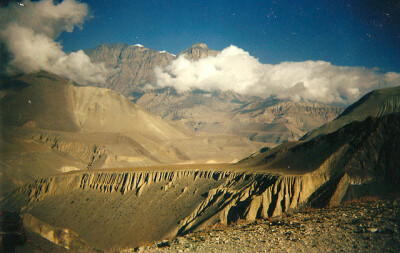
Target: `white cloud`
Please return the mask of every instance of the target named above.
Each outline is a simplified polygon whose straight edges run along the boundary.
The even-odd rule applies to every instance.
[[[70,54],[63,53],[61,44],[54,41],[63,31],[72,32],[75,27],[81,27],[85,20],[88,14],[88,9],[87,5],[73,0],[65,0],[58,4],[54,4],[52,0],[44,0],[37,2],[25,1],[23,6],[16,3],[10,2],[7,7],[0,8],[0,22],[2,25],[0,29],[0,40],[5,44],[7,49],[11,54],[11,59],[9,62],[10,70],[22,71],[28,73],[44,70],[66,77],[81,83],[87,83],[104,82],[106,73],[107,73],[103,64],[95,64],[91,62],[89,57],[81,50]]]
[[[277,65],[263,64],[240,48],[232,45],[222,50],[219,54],[195,61],[191,61],[182,55],[165,67],[155,69],[157,85],[162,87],[171,86],[182,92],[194,89],[232,91],[244,94],[256,95],[266,97],[272,96],[283,99],[289,99],[293,101],[314,101],[326,103],[345,104],[350,104],[372,89],[400,85],[400,74],[392,72],[382,74],[376,69],[370,69],[362,67],[344,67],[331,65],[329,62],[319,61],[291,62],[283,62]]]

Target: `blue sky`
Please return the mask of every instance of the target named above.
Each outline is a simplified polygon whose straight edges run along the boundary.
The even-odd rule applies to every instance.
[[[262,62],[274,64],[285,61],[325,60],[339,66],[354,66],[377,67],[384,71],[393,71],[400,72],[400,31],[399,24],[400,6],[399,1],[384,1],[368,0],[364,1],[344,0],[324,0],[292,1],[288,0],[270,1],[236,1],[198,0],[194,1],[184,0],[114,0],[82,0],[89,5],[92,16],[84,25],[81,31],[77,29],[72,33],[63,33],[59,39],[67,52],[94,47],[102,43],[115,43],[140,44],[156,50],[164,50],[176,54],[197,42],[205,42],[211,49],[221,50],[233,44],[247,51]]]

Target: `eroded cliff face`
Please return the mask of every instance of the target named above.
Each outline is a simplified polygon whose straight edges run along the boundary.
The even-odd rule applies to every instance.
[[[147,242],[160,240],[200,229],[218,223],[228,224],[239,219],[253,220],[259,218],[266,218],[295,210],[305,205],[316,207],[322,207],[339,205],[343,201],[367,195],[382,195],[397,192],[399,188],[399,182],[400,114],[394,114],[379,118],[368,118],[362,122],[353,122],[333,133],[315,138],[310,141],[289,143],[270,150],[263,150],[235,165],[179,165],[147,168],[143,172],[138,169],[90,171],[75,172],[51,177],[41,178],[23,187],[0,200],[1,209],[17,209],[34,216],[53,227],[69,229],[76,232],[83,240],[100,249],[110,250],[116,247],[132,247]]]
[[[257,218],[265,218],[278,215],[293,210],[306,203],[310,195],[329,179],[321,173],[314,173],[292,176],[219,170],[164,170],[143,172],[126,171],[116,172],[82,172],[39,179],[13,193],[12,202],[3,201],[3,205],[15,208],[22,208],[27,213],[36,217],[52,226],[70,229],[76,232],[87,242],[102,249],[111,249],[116,247],[133,246],[146,242],[157,240],[182,234],[218,223],[228,224],[239,219],[253,220]]]

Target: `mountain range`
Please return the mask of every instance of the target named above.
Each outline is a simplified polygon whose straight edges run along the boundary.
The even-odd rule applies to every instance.
[[[179,93],[173,87],[157,88],[154,68],[168,65],[178,57],[183,56],[193,61],[217,55],[219,52],[211,49],[203,43],[197,43],[176,56],[164,51],[160,52],[137,45],[130,46],[123,44],[116,44],[102,45],[85,51],[93,61],[97,63],[104,62],[107,68],[111,74],[105,84],[100,86],[109,88],[124,95],[145,109],[165,119],[181,122],[198,132],[228,134],[246,137],[251,140],[264,142],[271,146],[290,141],[297,140],[307,132],[324,124],[335,118],[343,111],[343,107],[314,103],[302,102],[298,103],[272,98],[265,98],[238,94],[231,91],[223,92],[217,90],[210,92],[195,90]],[[149,84],[155,88],[148,88]]]
[[[138,45],[101,45],[91,51],[104,61],[110,73],[114,73],[102,87],[85,86],[47,72],[0,77],[0,187],[0,211],[21,213],[25,230],[62,248],[80,252],[117,251],[132,251],[134,247],[200,230],[221,224],[225,225],[244,220],[266,219],[310,208],[331,207],[367,196],[386,198],[398,192],[400,183],[399,171],[400,135],[400,87],[394,87],[372,91],[346,109],[317,103],[284,101],[274,98],[251,97],[231,92],[193,90],[181,93],[169,87],[149,89],[146,85],[154,76],[154,68],[167,64],[176,57],[166,52],[159,52]],[[197,44],[180,54],[197,61],[219,53],[202,44]],[[31,246],[40,251],[43,242]]]
[[[332,122],[338,129],[323,134],[326,125],[316,130],[319,134],[311,139],[285,143],[271,149],[266,147],[235,164],[181,165],[160,165],[151,167],[111,169],[97,168],[41,177],[0,198],[0,206],[6,210],[23,210],[26,220],[26,228],[61,246],[76,249],[93,249],[109,250],[134,247],[150,241],[160,240],[202,229],[219,223],[229,224],[240,219],[252,221],[259,218],[268,218],[292,212],[307,207],[330,207],[365,196],[388,196],[398,191],[399,183],[400,121],[398,93],[399,87],[375,91],[363,97]],[[21,123],[23,128],[36,126],[32,123]],[[96,90],[120,96],[107,90],[87,87]],[[384,109],[384,113],[376,117],[375,113]],[[360,120],[360,112],[367,118]],[[62,234],[55,231],[67,231]]]

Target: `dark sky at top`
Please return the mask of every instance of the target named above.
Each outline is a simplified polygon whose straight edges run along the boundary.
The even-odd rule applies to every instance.
[[[234,0],[117,0],[82,0],[89,5],[92,17],[84,25],[81,31],[77,29],[72,33],[63,33],[59,39],[66,51],[72,51],[94,47],[102,43],[115,43],[140,44],[155,50],[164,50],[176,54],[197,42],[203,42],[213,49],[220,50],[232,44],[244,49],[264,63],[275,64],[284,61],[322,60],[330,62],[335,65],[377,67],[384,71],[393,71],[400,72],[400,1],[358,0],[301,0],[297,1],[287,0],[272,1]]]

